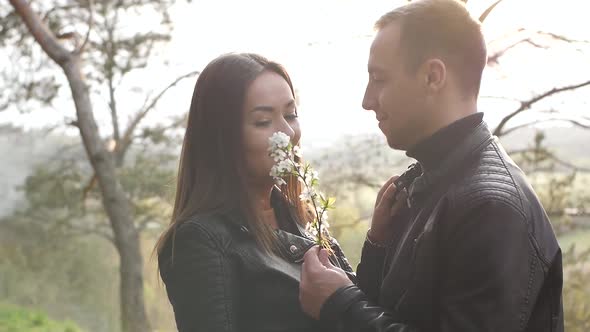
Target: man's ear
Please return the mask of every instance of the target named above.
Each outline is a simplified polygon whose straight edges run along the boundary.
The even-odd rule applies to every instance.
[[[424,87],[430,92],[438,92],[443,88],[446,83],[447,75],[447,69],[443,61],[436,58],[425,61],[421,67],[420,75],[423,80]]]

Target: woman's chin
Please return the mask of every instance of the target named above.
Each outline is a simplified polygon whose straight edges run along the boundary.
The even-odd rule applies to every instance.
[[[258,187],[272,187],[275,183],[274,179],[271,176],[267,175],[261,175],[257,176],[250,176],[248,180],[248,184]]]

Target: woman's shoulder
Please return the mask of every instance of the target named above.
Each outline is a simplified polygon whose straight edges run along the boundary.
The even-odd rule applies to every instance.
[[[178,223],[165,243],[162,249],[158,254],[158,261],[161,272],[167,274],[172,267],[172,262],[179,262],[192,259],[196,257],[200,259],[206,259],[210,256],[221,256],[225,255],[232,241],[232,237],[229,224],[223,214],[217,213],[208,213],[204,214],[197,214]]]
[[[226,213],[219,211],[198,213],[178,222],[164,246],[162,253],[164,257],[172,254],[172,247],[176,254],[180,248],[184,248],[180,250],[189,249],[193,247],[208,247],[218,250],[223,250],[227,248],[232,239],[231,222],[228,218]]]
[[[189,240],[193,237],[197,237],[207,242],[215,244],[221,245],[228,241],[233,235],[232,229],[236,227],[236,225],[232,225],[232,221],[227,211],[213,211],[215,212],[199,213],[194,215],[179,223],[176,229],[176,238],[188,238]]]

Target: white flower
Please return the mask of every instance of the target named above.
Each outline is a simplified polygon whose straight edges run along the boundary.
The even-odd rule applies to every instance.
[[[280,177],[280,173],[279,169],[277,165],[274,165],[271,169],[269,175],[274,178],[279,177]]]
[[[270,146],[269,151],[273,152],[280,149],[286,149],[288,146],[290,142],[290,137],[284,133],[282,132],[275,132],[269,139],[269,144]]]
[[[314,195],[313,191],[311,190],[306,186],[307,187],[304,187],[300,195],[300,199],[303,201],[307,201],[305,202],[311,201]]]
[[[318,235],[318,231],[316,227],[307,227],[309,228],[308,231],[315,237],[319,236]]]
[[[281,150],[275,150],[270,153],[270,156],[275,160],[273,161],[278,162],[288,157],[288,155],[285,151]]]
[[[328,218],[328,214],[327,211],[323,211],[323,212],[320,217],[322,221],[322,226],[328,227],[327,222]]]
[[[308,164],[302,165],[295,161],[295,156],[301,157],[301,151],[300,147],[291,145],[289,136],[281,132],[275,132],[269,139],[269,156],[273,159],[274,164],[269,173],[277,185],[281,186],[286,184],[285,177],[294,174],[302,184],[302,191],[299,198],[306,203],[313,203],[314,207],[314,221],[307,224],[307,228],[320,244],[325,245],[330,241],[325,239],[324,236],[329,237],[327,220],[328,216],[324,206],[320,207],[320,194],[323,198],[323,194],[316,192],[319,180],[318,172],[313,170]],[[322,198],[322,205],[326,204]],[[322,230],[320,235],[320,227]]]
[[[279,177],[275,177],[274,180],[276,185],[279,186],[286,185],[286,181],[283,179]]]
[[[317,171],[313,170],[311,172],[311,181],[315,180],[319,180],[319,173]]]
[[[289,174],[293,171],[294,167],[294,166],[291,160],[287,159],[279,161],[276,166],[277,166],[278,170],[280,176],[284,176]]]

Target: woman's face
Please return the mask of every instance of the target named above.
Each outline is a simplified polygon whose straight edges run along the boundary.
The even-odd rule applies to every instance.
[[[243,146],[246,160],[247,174],[252,180],[273,183],[269,173],[274,163],[273,159],[268,155],[269,139],[273,133],[280,131],[288,135],[294,145],[298,143],[301,135],[299,123],[297,118],[295,100],[287,81],[277,73],[270,71],[264,71],[251,83],[246,92],[244,107],[243,138]]]

